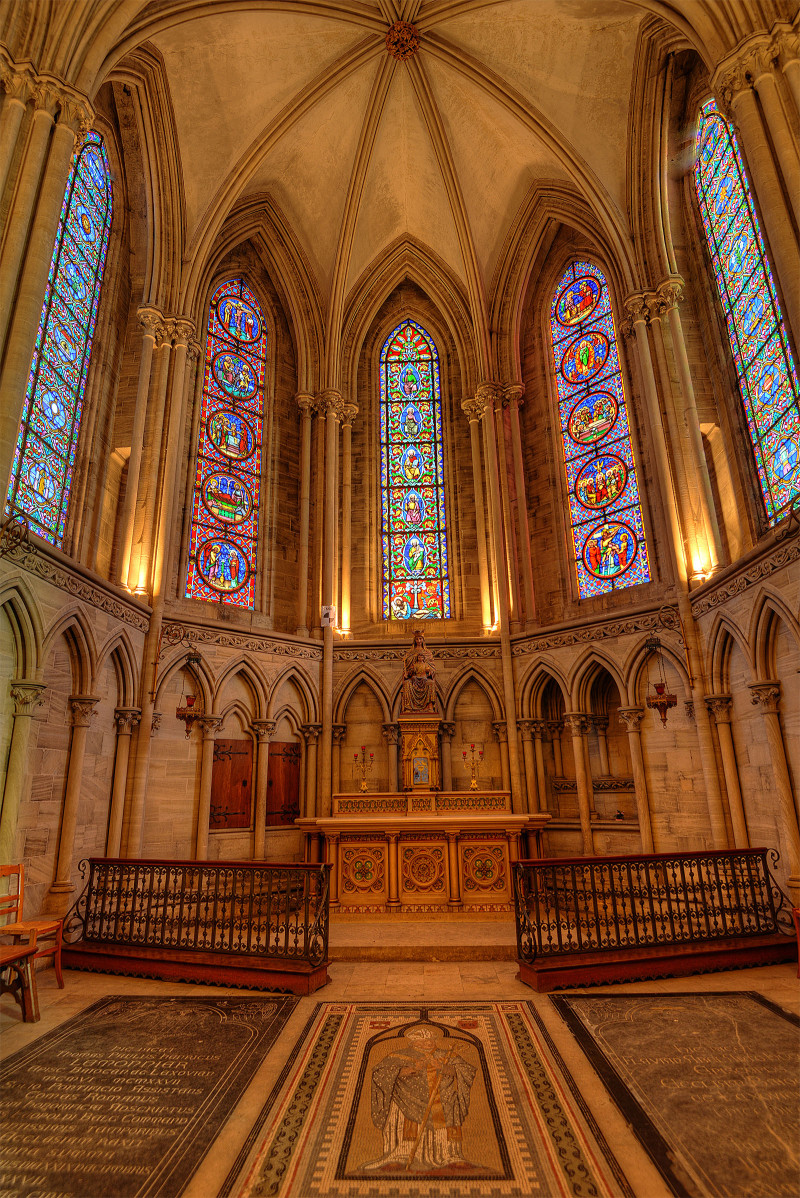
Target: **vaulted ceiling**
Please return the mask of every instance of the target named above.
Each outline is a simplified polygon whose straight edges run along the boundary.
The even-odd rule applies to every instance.
[[[600,201],[624,225],[627,134],[634,55],[643,9],[628,0],[358,0],[291,0],[253,5],[168,2],[144,8],[149,39],[163,57],[176,122],[186,205],[187,247],[190,259],[236,203],[253,194],[268,193],[287,217],[314,271],[322,295],[345,297],[355,282],[397,238],[415,238],[440,258],[472,289],[487,288],[509,227],[534,182],[544,179],[574,184],[583,194]],[[413,22],[419,34],[419,49],[403,61],[387,53],[386,32],[397,18]]]

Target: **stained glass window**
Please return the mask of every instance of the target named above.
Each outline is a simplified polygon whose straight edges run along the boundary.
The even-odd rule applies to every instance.
[[[695,180],[703,222],[740,387],[761,490],[770,524],[774,524],[800,492],[800,390],[773,278],[740,153],[733,130],[711,99],[700,109]]]
[[[62,544],[89,365],[112,218],[112,187],[107,155],[101,136],[92,130],[75,154],[64,198],[30,370],[5,511],[23,516],[33,531],[53,544]]]
[[[441,619],[450,617],[442,438],[442,420],[438,354],[432,341],[423,327],[407,319],[390,334],[381,352],[381,456],[383,570],[383,619]]]
[[[200,422],[200,432],[194,488],[186,596],[250,608],[254,606],[261,468],[265,362],[267,335],[263,314],[257,300],[240,278],[220,285],[211,299]]]
[[[586,261],[572,263],[559,281],[551,304],[550,330],[566,472],[572,545],[580,597],[584,598],[649,581],[651,576],[614,321],[606,279],[598,267]]]

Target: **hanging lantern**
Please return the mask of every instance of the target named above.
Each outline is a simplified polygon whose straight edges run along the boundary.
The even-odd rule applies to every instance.
[[[196,698],[195,694],[187,694],[182,691],[181,700],[176,709],[176,718],[184,721],[186,730],[185,737],[189,738],[195,722],[203,712],[195,706]],[[200,657],[196,654],[188,654],[185,665],[195,667],[200,664]]]
[[[646,639],[645,646],[648,651],[648,663],[650,654],[655,656],[659,666],[660,678],[651,684],[648,670],[648,691],[652,685],[653,693],[648,693],[646,700],[647,707],[657,711],[661,719],[662,725],[666,725],[667,719],[667,711],[677,705],[677,695],[667,692],[667,685],[664,672],[661,641],[658,637],[654,636]]]

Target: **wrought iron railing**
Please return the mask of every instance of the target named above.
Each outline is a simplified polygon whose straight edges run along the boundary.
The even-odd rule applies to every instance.
[[[88,879],[81,895],[66,919],[65,939],[155,948],[243,955],[306,962],[316,966],[327,960],[329,920],[329,865],[90,858],[80,863],[81,876]]]
[[[791,932],[791,904],[774,879],[767,858],[775,868],[779,854],[763,848],[737,851],[570,858],[520,861],[514,867],[517,942],[519,959],[530,964],[538,957],[766,935]]]

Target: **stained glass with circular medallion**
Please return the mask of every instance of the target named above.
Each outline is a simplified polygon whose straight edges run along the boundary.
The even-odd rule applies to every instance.
[[[550,325],[554,381],[557,389],[569,507],[570,536],[580,598],[584,598],[649,581],[651,574],[613,314],[607,283],[599,267],[582,260],[570,265],[560,280],[552,300]]]
[[[696,146],[695,183],[703,225],[744,408],[757,477],[769,521],[773,525],[785,515],[800,495],[800,471],[796,468],[800,449],[800,384],[744,165],[733,129],[711,99],[701,107]]]
[[[261,481],[265,362],[267,339],[264,318],[258,301],[241,278],[222,283],[210,300],[198,452],[194,486],[186,597],[250,608],[254,606],[258,550],[259,516],[258,500]]]
[[[24,517],[34,532],[59,547],[63,539],[80,430],[84,398],[112,219],[112,182],[105,148],[100,134],[92,130],[74,155],[60,216],[24,403],[6,503],[6,512]]]

